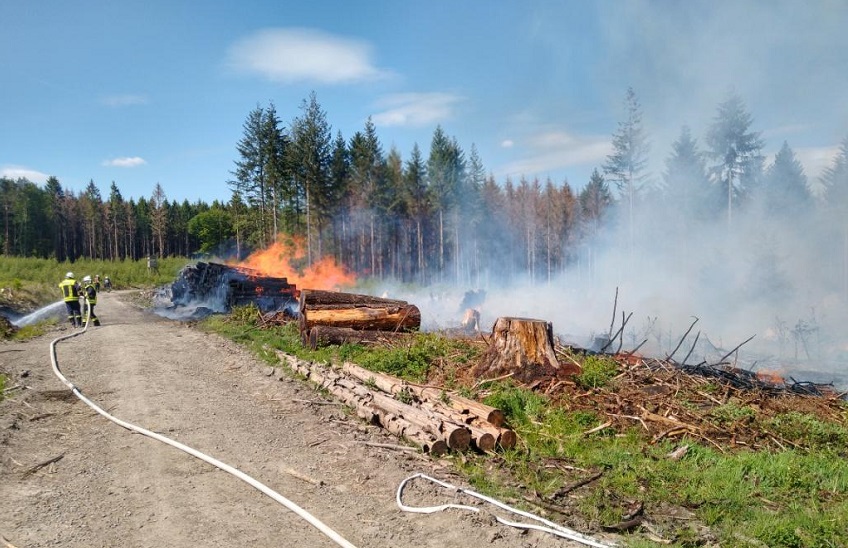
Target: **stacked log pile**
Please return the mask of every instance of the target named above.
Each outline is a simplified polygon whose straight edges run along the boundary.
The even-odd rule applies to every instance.
[[[419,309],[406,301],[355,294],[321,290],[305,289],[300,292],[299,309],[299,317],[301,337],[304,345],[314,349],[319,346],[349,342],[366,343],[395,338],[401,333],[416,331],[420,328],[421,316]]]
[[[504,426],[503,412],[470,399],[448,394],[442,390],[410,384],[391,376],[366,370],[352,363],[346,363],[338,369],[305,361],[284,353],[277,353],[281,360],[291,368],[354,409],[359,417],[417,445],[426,453],[437,456],[449,450],[462,451],[472,448],[481,451],[491,451],[497,448],[513,448],[517,440],[515,433]]]

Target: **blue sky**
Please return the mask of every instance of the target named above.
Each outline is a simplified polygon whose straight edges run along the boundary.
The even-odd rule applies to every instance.
[[[301,114],[300,105],[314,89],[333,129],[348,139],[372,116],[385,151],[395,146],[406,159],[415,142],[426,156],[437,123],[467,151],[475,144],[487,170],[501,180],[539,177],[582,188],[593,168],[602,166],[619,119],[627,86],[633,87],[643,107],[643,120],[651,140],[653,173],[658,174],[684,123],[701,142],[719,104],[733,88],[745,101],[771,158],[786,139],[814,181],[848,131],[848,4],[842,0],[782,1],[441,1],[298,2],[251,0],[237,2],[9,0],[0,3],[0,74],[0,175],[28,178],[39,183],[54,174],[66,188],[79,192],[92,179],[106,198],[113,180],[126,198],[149,197],[157,181],[171,200],[229,200],[229,178],[244,122],[250,110],[273,102],[284,124]]]

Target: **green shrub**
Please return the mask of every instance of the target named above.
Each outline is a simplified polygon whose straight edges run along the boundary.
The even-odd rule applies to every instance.
[[[750,423],[756,416],[755,410],[747,406],[741,406],[730,401],[729,403],[719,406],[711,410],[709,415],[712,420],[719,425],[734,423]]]
[[[823,422],[813,416],[795,411],[775,416],[766,422],[766,426],[772,430],[781,437],[792,442],[811,448],[845,450],[848,445],[848,430],[843,426],[832,423]]]
[[[594,356],[590,355],[585,358],[582,363],[582,372],[575,379],[578,385],[585,389],[601,388],[607,386],[610,382],[619,372],[619,367],[616,361],[610,358],[603,356]]]

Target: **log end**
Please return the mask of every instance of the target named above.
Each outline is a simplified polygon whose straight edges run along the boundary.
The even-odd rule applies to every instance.
[[[425,452],[435,457],[438,457],[447,453],[448,449],[448,444],[444,441],[440,440],[436,440],[428,446],[426,444],[423,448]]]
[[[505,421],[505,417],[503,412],[498,409],[492,409],[485,418],[485,420],[494,426],[499,427],[503,425]]]
[[[469,430],[465,428],[455,428],[449,433],[447,443],[449,448],[458,451],[463,451],[469,449],[471,442],[471,435]]]
[[[474,441],[475,446],[477,450],[484,452],[494,451],[496,444],[496,437],[489,433],[485,433],[478,436]]]
[[[517,436],[513,430],[503,430],[498,437],[498,444],[501,448],[506,449],[510,449],[514,448],[517,442]]]

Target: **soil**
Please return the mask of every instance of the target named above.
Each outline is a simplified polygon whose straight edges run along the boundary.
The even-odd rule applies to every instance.
[[[231,341],[155,315],[131,303],[121,291],[101,295],[97,309],[103,325],[56,345],[60,370],[85,396],[116,417],[174,439],[237,468],[300,506],[358,547],[561,547],[582,545],[547,534],[502,526],[492,519],[487,505],[480,514],[454,510],[430,514],[402,513],[394,499],[403,479],[420,472],[465,488],[463,480],[451,471],[451,463],[414,452],[367,444],[401,444],[399,440],[353,417],[342,407],[280,369],[268,366]],[[27,342],[0,342],[0,371],[7,376],[6,395],[0,406],[0,543],[21,548],[52,546],[81,547],[336,546],[333,542],[291,511],[241,480],[170,446],[125,429],[93,411],[58,380],[51,368],[49,342],[72,331],[63,325],[44,336]],[[451,503],[476,504],[472,498],[416,481],[404,493],[404,503],[415,506]]]

